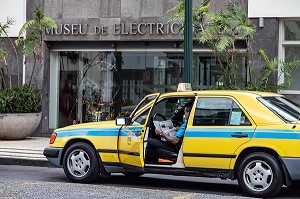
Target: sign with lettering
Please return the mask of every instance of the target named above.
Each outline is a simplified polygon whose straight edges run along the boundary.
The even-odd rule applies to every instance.
[[[67,23],[58,25],[58,28],[51,28],[46,29],[46,35],[84,35],[88,34],[101,35],[106,35],[111,32],[115,35],[142,35],[146,34],[153,35],[166,35],[171,34],[176,35],[180,33],[180,29],[182,25],[179,23],[163,24],[165,23],[136,23],[124,24],[126,23],[115,24],[111,27],[105,26],[100,25],[96,25],[92,27],[88,24],[71,24]],[[111,28],[113,31],[107,31]]]

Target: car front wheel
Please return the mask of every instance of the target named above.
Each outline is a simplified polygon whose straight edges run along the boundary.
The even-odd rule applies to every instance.
[[[241,162],[238,169],[238,182],[242,190],[251,196],[258,197],[271,197],[277,194],[281,190],[283,183],[283,175],[282,170],[278,161],[272,155],[265,153],[261,152],[257,152],[247,155]]]
[[[83,142],[79,142],[79,143],[72,144],[66,151],[64,156],[63,163],[64,172],[71,181],[76,182],[84,183],[88,183],[92,182],[96,180],[100,174],[99,163],[99,161],[93,148],[93,147],[88,144]]]

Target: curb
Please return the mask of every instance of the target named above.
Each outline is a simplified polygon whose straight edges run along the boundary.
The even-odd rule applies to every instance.
[[[51,163],[47,160],[31,159],[13,158],[0,157],[0,165],[14,165],[27,166],[44,167],[50,167],[57,168],[56,166]]]

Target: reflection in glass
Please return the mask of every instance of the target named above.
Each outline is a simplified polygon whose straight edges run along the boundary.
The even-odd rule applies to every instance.
[[[285,21],[284,24],[284,40],[287,41],[293,41],[300,40],[300,21]]]
[[[300,60],[300,47],[285,47],[285,62],[290,62],[296,60]],[[292,90],[300,90],[300,78],[299,80],[300,72],[300,68],[297,69],[291,73],[291,77],[292,81],[290,87],[287,89]]]
[[[161,93],[176,91],[178,83],[183,82],[183,52],[150,51],[138,51],[134,52],[130,51],[107,52],[103,51],[61,51],[59,54],[60,65],[59,66],[59,127],[65,126],[75,123],[80,123],[92,121],[98,121],[114,119],[118,116],[129,115],[140,101],[148,94],[160,92]],[[195,53],[193,64],[193,90],[198,90],[207,89],[210,85],[215,84],[220,76],[220,68],[214,58],[209,54],[205,54]],[[241,60],[239,75],[243,76],[245,68],[245,64]]]

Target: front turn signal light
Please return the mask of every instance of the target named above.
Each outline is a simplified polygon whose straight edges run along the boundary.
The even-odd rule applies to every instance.
[[[55,141],[57,134],[53,132],[51,135],[50,140],[50,144],[53,144]]]

